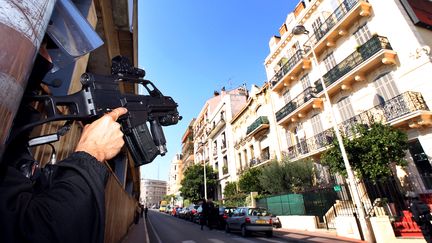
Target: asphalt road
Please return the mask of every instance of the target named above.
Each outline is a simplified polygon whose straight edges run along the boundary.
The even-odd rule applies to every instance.
[[[207,243],[205,242],[214,243],[232,243],[240,242],[244,243],[261,242],[296,242],[277,237],[268,238],[263,234],[257,233],[245,238],[240,235],[240,232],[228,233],[222,230],[210,230],[205,226],[203,231],[200,229],[200,225],[162,213],[156,212],[158,211],[149,210],[148,215],[147,229],[148,231],[150,242],[155,243]]]

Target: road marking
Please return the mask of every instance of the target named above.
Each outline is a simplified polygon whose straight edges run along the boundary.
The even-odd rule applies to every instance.
[[[236,241],[248,243],[252,243],[255,241],[250,240],[240,237],[233,237],[232,239]]]
[[[218,243],[224,243],[226,242],[218,239],[207,239],[211,242]]]
[[[162,243],[162,242],[155,229],[152,224],[150,218],[148,221],[151,228],[155,235],[157,239],[158,243]]]
[[[148,216],[147,214],[145,219],[143,219],[144,221],[144,226],[146,234],[146,242],[150,242],[149,238],[148,229],[147,231],[147,226],[145,225],[147,225],[146,221],[148,220]]]
[[[187,241],[182,241],[182,243],[197,243],[195,241],[191,240],[185,240]]]
[[[257,237],[258,239],[268,242],[276,242],[278,243],[283,242],[287,242],[285,241],[281,241],[273,239],[265,238],[261,237]]]

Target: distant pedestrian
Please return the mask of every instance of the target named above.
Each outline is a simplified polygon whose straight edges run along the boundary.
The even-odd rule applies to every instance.
[[[432,226],[431,222],[432,218],[428,205],[423,202],[419,199],[418,195],[414,193],[410,193],[409,196],[409,208],[413,216],[413,219],[417,224],[420,228],[425,239],[427,243],[431,243],[432,241],[431,237],[432,235]]]
[[[145,218],[147,219],[148,208],[146,205],[144,209]]]
[[[203,230],[203,226],[207,223],[207,219],[209,210],[208,205],[206,199],[203,199],[202,202],[201,207],[202,209],[200,214],[199,215],[199,220],[201,228],[201,230]]]
[[[144,209],[144,205],[142,204],[140,204],[140,217],[143,218]]]

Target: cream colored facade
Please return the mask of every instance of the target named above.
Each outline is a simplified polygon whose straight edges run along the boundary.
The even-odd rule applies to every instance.
[[[281,149],[293,160],[309,157],[317,159],[328,143],[327,139],[332,127],[330,109],[334,111],[337,124],[345,131],[354,123],[365,122],[366,115],[372,116],[407,132],[414,155],[407,154],[407,159],[411,162],[407,173],[415,176],[415,189],[419,192],[429,191],[431,185],[424,185],[419,173],[428,174],[432,172],[428,161],[426,166],[415,166],[426,161],[413,161],[413,157],[432,154],[431,112],[428,107],[432,105],[431,67],[430,48],[432,37],[432,32],[424,28],[414,26],[399,1],[364,1],[358,0],[344,1],[335,5],[335,1],[326,0],[300,3],[295,12],[290,13],[280,29],[282,37],[273,37],[270,42],[270,53],[265,61],[267,75],[270,82]],[[332,107],[324,107],[325,96],[320,81],[322,75],[329,94]],[[301,35],[293,35],[292,31],[296,25],[303,25],[310,33]],[[313,51],[317,55],[318,65],[313,60]],[[391,12],[391,21],[387,20]]]
[[[181,186],[180,184],[181,182],[181,170],[183,162],[182,158],[182,154],[176,154],[171,161],[170,169],[169,173],[168,180],[167,194],[179,195],[179,190]]]
[[[222,198],[224,188],[227,182],[236,178],[236,169],[234,159],[234,140],[231,125],[228,121],[230,121],[236,113],[240,111],[246,102],[247,91],[243,86],[233,90],[227,91],[222,90],[221,93],[215,93],[215,96],[208,100],[201,111],[194,124],[194,155],[195,163],[210,165],[218,172],[218,184],[216,190],[212,192],[210,187],[208,190],[208,197],[217,200]]]
[[[147,179],[141,179],[140,188],[141,188],[140,199],[140,203],[142,203],[150,207],[154,205],[158,206],[160,202],[167,193],[167,183],[166,181]]]
[[[193,125],[196,119],[192,119],[183,135],[182,140],[182,165],[179,172],[180,182],[183,178],[185,172],[188,167],[194,164],[194,156],[193,129]]]
[[[262,87],[252,86],[247,102],[241,111],[237,113],[235,117],[231,121],[234,140],[234,158],[231,160],[235,161],[236,169],[236,175],[233,179],[237,180],[243,171],[249,168],[264,165],[272,159],[281,159],[280,147],[278,141],[276,129],[276,123],[274,117],[274,112],[270,97],[271,92],[269,88],[269,83],[265,83]]]
[[[385,0],[348,0],[342,1],[326,0],[301,1],[279,29],[281,35],[272,37],[270,41],[270,52],[264,63],[270,86],[279,143],[282,153],[287,155],[293,161],[305,158],[311,158],[318,162],[321,154],[332,139],[332,108],[338,128],[344,133],[349,133],[349,128],[358,123],[368,123],[374,120],[389,124],[407,133],[410,147],[406,157],[409,163],[406,169],[395,168],[398,177],[408,177],[408,183],[402,181],[403,190],[412,190],[426,195],[432,192],[432,185],[430,181],[432,174],[430,159],[432,152],[432,113],[429,108],[432,104],[432,67],[430,50],[432,43],[432,32],[426,28],[414,25],[401,1]],[[321,76],[326,86],[330,99],[330,108],[320,81]],[[307,29],[303,34],[292,34],[299,24]],[[375,235],[380,235],[378,229]]]

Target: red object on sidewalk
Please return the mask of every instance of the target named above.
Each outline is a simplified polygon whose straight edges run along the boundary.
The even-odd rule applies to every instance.
[[[409,237],[416,237],[423,238],[422,232],[421,231],[417,224],[412,219],[412,215],[410,211],[406,210],[403,211],[403,216],[400,221],[397,221],[393,222],[394,229],[395,233],[396,236]]]

